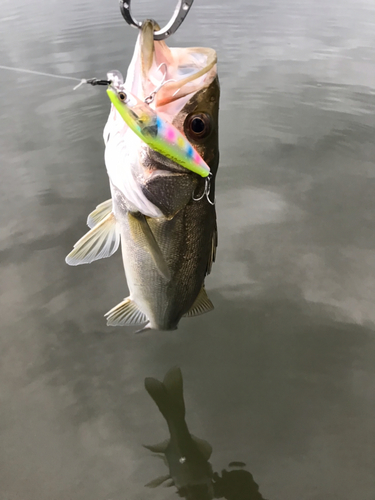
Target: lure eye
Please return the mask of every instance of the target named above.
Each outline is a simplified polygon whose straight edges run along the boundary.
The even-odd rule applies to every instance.
[[[119,92],[119,94],[118,95],[121,101],[125,101],[127,96],[126,95],[124,92]]]
[[[212,124],[211,119],[209,115],[205,113],[200,113],[198,114],[194,114],[188,115],[185,121],[184,128],[186,134],[188,138],[197,141],[207,137],[210,133],[212,129]]]

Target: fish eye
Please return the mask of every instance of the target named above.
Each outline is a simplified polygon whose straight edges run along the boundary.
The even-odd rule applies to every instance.
[[[188,115],[185,120],[184,127],[187,137],[193,140],[198,141],[202,139],[207,137],[210,133],[212,129],[212,124],[211,119],[209,115],[205,113],[194,114]]]
[[[126,95],[124,92],[119,92],[119,94],[118,95],[121,101],[125,101],[127,96]]]

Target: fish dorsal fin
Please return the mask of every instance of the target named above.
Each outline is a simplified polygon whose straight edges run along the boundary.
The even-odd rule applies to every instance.
[[[109,311],[104,315],[106,317],[108,326],[132,326],[139,325],[147,321],[147,317],[138,307],[133,301],[129,296]]]
[[[128,215],[133,231],[137,228],[141,230],[144,238],[145,247],[150,254],[157,268],[160,273],[165,279],[170,280],[171,276],[167,263],[155,238],[147,222],[146,218],[143,214],[139,213],[130,213],[130,211]]]
[[[204,287],[203,285],[198,295],[190,310],[183,317],[194,317],[199,315],[204,314],[214,309],[214,307],[212,303],[208,297]]]
[[[88,216],[87,221],[87,225],[91,228],[92,228],[106,217],[112,210],[112,199],[110,199],[98,205]]]
[[[145,448],[155,453],[165,453],[170,441],[171,440],[167,439],[162,442],[154,445],[143,445]]]
[[[195,437],[197,436],[191,435],[192,438],[201,453],[206,460],[209,460],[211,456],[212,452],[212,446],[205,440]]]
[[[65,260],[67,264],[74,266],[82,264],[87,264],[99,259],[109,257],[118,249],[120,241],[120,234],[117,228],[117,224],[114,214],[110,213],[100,222],[89,231],[75,244],[73,249],[68,255]]]
[[[171,477],[168,473],[168,475],[161,476],[151,481],[144,486],[150,488],[155,488],[159,486],[166,481],[171,479]]]

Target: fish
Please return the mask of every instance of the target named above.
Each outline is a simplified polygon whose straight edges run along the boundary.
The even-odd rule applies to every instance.
[[[160,119],[176,128],[193,147],[209,168],[210,175],[205,177],[188,169],[152,148],[133,132],[113,104],[103,134],[105,146],[105,162],[110,184],[111,199],[102,203],[88,216],[87,223],[90,229],[75,245],[66,258],[68,265],[86,264],[113,255],[121,245],[124,269],[130,295],[105,314],[108,326],[141,326],[140,331],[149,330],[176,330],[182,317],[192,317],[212,311],[214,307],[205,290],[205,278],[210,272],[215,259],[218,239],[215,204],[215,183],[219,160],[218,135],[218,117],[220,90],[217,72],[216,50],[208,48],[169,48],[164,41],[154,41],[153,34],[158,27],[156,21],[148,20],[142,24],[125,82],[119,71],[110,71],[107,76],[116,89],[123,86],[134,96],[147,103]]]
[[[212,467],[209,461],[212,451],[211,445],[206,441],[193,436],[190,432],[185,420],[185,406],[183,394],[183,381],[180,367],[172,367],[165,376],[163,382],[151,377],[145,378],[145,388],[158,407],[167,422],[170,438],[156,445],[143,445],[149,450],[162,456],[169,469],[169,474],[160,477],[148,483],[146,487],[156,487],[162,484],[176,487],[179,495],[191,500],[210,500],[214,497],[213,474]]]

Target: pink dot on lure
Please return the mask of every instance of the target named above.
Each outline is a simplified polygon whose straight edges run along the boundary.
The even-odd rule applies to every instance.
[[[198,164],[201,164],[201,159],[200,155],[196,152],[198,151],[194,151],[194,158],[193,156],[194,161]]]
[[[173,142],[175,139],[175,134],[174,130],[170,127],[167,129],[166,136],[167,140],[171,142]]]

